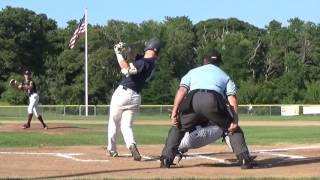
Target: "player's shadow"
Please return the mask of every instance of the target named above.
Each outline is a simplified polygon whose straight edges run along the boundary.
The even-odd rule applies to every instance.
[[[297,159],[293,159],[286,157],[278,157],[276,158],[270,158],[258,161],[259,165],[261,165],[261,168],[266,167],[264,168],[277,167],[283,167],[290,166],[311,164],[316,163],[320,163],[320,157],[313,157]]]
[[[270,158],[261,160],[255,160],[256,165],[254,166],[255,170],[256,168],[260,169],[278,167],[283,167],[299,165],[303,165],[316,163],[320,163],[320,157],[313,157],[297,159],[293,159],[286,157],[278,157],[274,158]],[[195,166],[214,167],[232,167],[239,166],[235,159],[232,163],[202,163],[193,165],[191,166],[197,167]]]
[[[74,126],[53,126],[55,127],[50,126],[48,129],[52,130],[61,129],[89,129],[89,128]]]
[[[111,174],[119,172],[135,172],[139,171],[150,170],[159,169],[159,167],[151,167],[147,168],[138,168],[124,169],[106,170],[97,171],[89,172],[78,173],[62,175],[52,176],[41,177],[31,178],[34,179],[52,179],[69,178],[76,177],[78,178],[84,176],[94,175],[103,174]]]

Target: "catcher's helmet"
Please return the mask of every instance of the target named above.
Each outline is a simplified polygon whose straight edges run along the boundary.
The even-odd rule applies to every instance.
[[[155,53],[159,53],[161,46],[160,38],[159,40],[157,37],[153,37],[155,38],[150,39],[145,45],[144,51],[151,50],[157,52]]]

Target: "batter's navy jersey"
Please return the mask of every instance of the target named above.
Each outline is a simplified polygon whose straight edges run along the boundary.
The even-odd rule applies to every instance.
[[[137,60],[133,63],[137,70],[137,74],[126,77],[121,81],[120,85],[124,85],[123,86],[131,89],[139,93],[140,93],[146,82],[151,76],[155,66],[155,58],[142,58],[138,60]]]
[[[187,89],[191,91],[197,89],[201,89],[214,90],[224,96],[235,95],[236,95],[236,88],[235,84],[225,72],[218,67],[212,64],[207,64],[191,70],[181,79],[180,86],[186,87]]]

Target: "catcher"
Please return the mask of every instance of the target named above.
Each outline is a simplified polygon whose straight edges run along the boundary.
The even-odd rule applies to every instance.
[[[28,111],[28,118],[27,123],[22,126],[23,129],[27,129],[31,127],[31,121],[34,113],[41,123],[43,127],[43,129],[47,130],[48,128],[49,127],[45,124],[41,115],[41,112],[39,108],[39,96],[37,93],[36,85],[32,79],[31,81],[31,75],[30,71],[26,70],[24,74],[24,81],[21,83],[20,83],[13,79],[10,80],[10,86],[18,90],[25,92],[29,98],[29,103],[27,111]]]

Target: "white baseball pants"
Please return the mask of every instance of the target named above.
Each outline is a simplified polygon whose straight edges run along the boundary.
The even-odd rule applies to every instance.
[[[132,90],[128,88],[125,90],[121,84],[115,91],[112,97],[110,105],[110,110],[108,126],[108,143],[107,150],[112,151],[117,151],[116,145],[117,135],[120,129],[122,133],[126,146],[129,150],[130,144],[136,144],[133,132],[133,124],[134,116],[139,110],[141,102],[141,95]]]
[[[41,117],[41,112],[39,106],[39,95],[37,93],[33,93],[29,98],[29,103],[27,111],[28,111],[28,114],[33,114],[38,118],[40,115]]]
[[[179,146],[178,150],[182,152],[185,152],[191,149],[199,148],[209,144],[217,140],[222,136],[223,132],[223,131],[220,127],[216,126],[208,126],[206,127],[196,126],[196,129],[193,131],[189,133],[190,132],[186,132]]]

